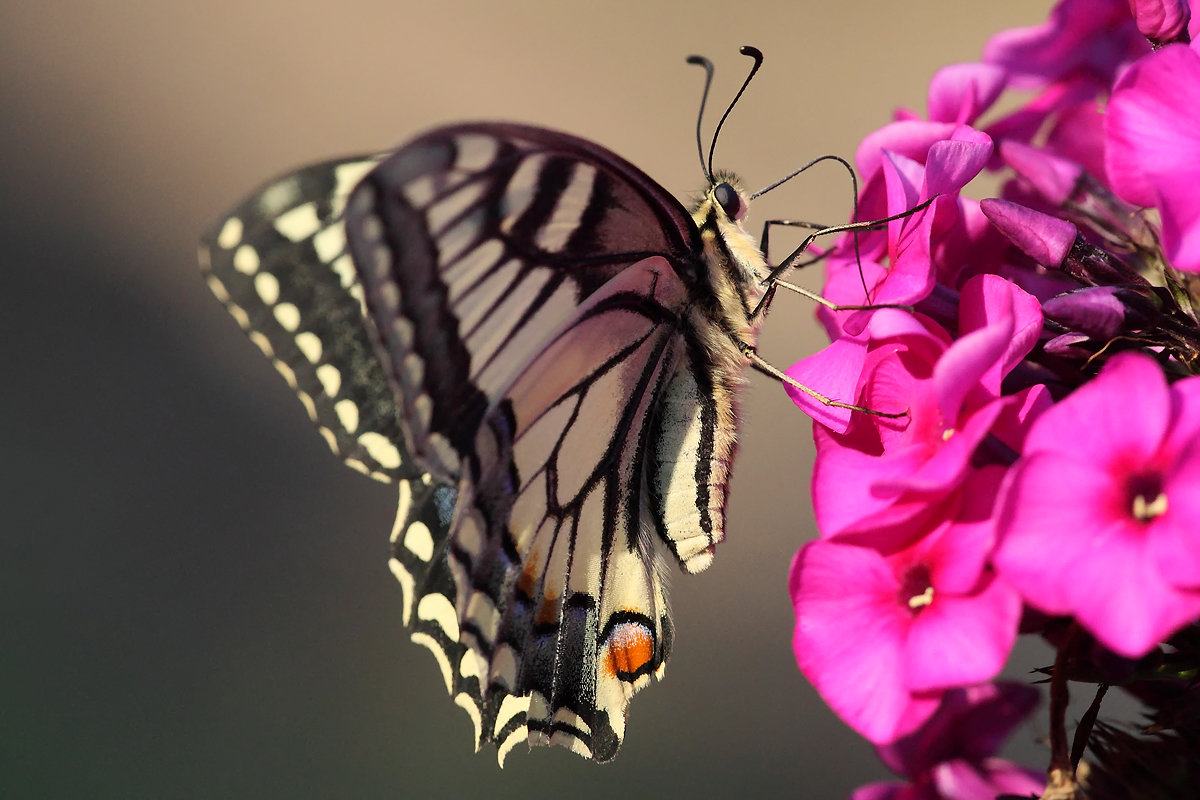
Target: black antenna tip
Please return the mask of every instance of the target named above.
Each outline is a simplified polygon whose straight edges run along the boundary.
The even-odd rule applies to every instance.
[[[705,57],[700,55],[691,55],[686,58],[686,63],[704,66],[711,66],[711,61]]]
[[[739,52],[743,55],[749,56],[755,59],[760,65],[764,58],[763,53],[757,47],[746,45],[741,47]]]

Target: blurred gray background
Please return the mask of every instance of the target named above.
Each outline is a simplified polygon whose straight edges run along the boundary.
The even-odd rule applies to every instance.
[[[811,427],[772,382],[754,377],[729,512],[728,539],[708,573],[673,581],[677,645],[665,680],[633,702],[626,743],[616,763],[599,768],[560,750],[516,751],[501,772],[492,753],[472,755],[470,722],[447,698],[434,661],[400,627],[400,596],[385,563],[394,491],[342,467],[311,428],[300,404],[206,289],[195,266],[195,243],[209,222],[262,180],[310,160],[388,147],[430,126],[463,119],[514,119],[572,131],[612,147],[682,197],[702,186],[692,135],[703,76],[684,56],[702,52],[718,63],[712,111],[723,108],[749,65],[737,46],[754,43],[766,53],[765,67],[726,127],[715,161],[758,188],[821,153],[853,154],[858,141],[901,105],[923,110],[927,80],[942,64],[976,59],[991,32],[1042,21],[1050,2],[770,3],[509,3],[299,2],[116,3],[4,3],[0,28],[0,177],[3,529],[0,559],[0,788],[6,797],[307,797],[728,796],[750,792],[833,798],[885,773],[870,748],[827,711],[794,666],[786,576],[791,556],[813,533],[808,497]],[[830,166],[758,201],[752,219],[787,216],[834,222],[848,217],[851,195],[844,175]],[[767,323],[761,351],[782,368],[822,345],[809,302],[781,296]]]

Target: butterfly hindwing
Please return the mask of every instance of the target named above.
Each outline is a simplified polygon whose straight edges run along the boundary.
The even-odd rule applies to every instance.
[[[432,631],[418,613],[414,638],[434,650],[455,701],[466,709],[477,726],[477,742],[495,742],[501,760],[519,742],[562,745],[601,762],[614,757],[621,741],[629,697],[660,672],[671,647],[672,632],[661,573],[661,554],[642,503],[646,453],[657,405],[679,359],[684,288],[665,259],[651,257],[626,269],[586,300],[490,408],[477,433],[473,457],[462,479],[448,543],[442,548],[448,569],[418,565],[425,577],[412,578],[412,547],[398,548],[401,584],[415,584],[415,604],[443,610]],[[419,542],[425,554],[429,520],[411,516],[413,523],[397,524],[397,540]]]
[[[409,478],[417,474],[402,437],[393,393],[375,352],[365,320],[362,289],[346,246],[342,215],[348,192],[378,163],[378,157],[360,157],[317,164],[266,184],[216,224],[202,240],[199,258],[209,286],[295,391],[330,447],[352,467],[381,479]]]

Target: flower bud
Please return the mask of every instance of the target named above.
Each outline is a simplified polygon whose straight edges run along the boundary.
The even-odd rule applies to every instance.
[[[1189,42],[1187,29],[1190,18],[1190,11],[1187,0],[1129,0],[1130,9],[1140,32],[1157,47],[1172,42]]]
[[[980,208],[991,223],[1015,245],[1041,265],[1054,268],[1063,264],[1078,236],[1077,228],[1071,223],[1008,201],[997,199],[985,199],[980,202]]]

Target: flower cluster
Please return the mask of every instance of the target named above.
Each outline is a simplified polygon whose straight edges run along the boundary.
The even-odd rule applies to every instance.
[[[792,399],[815,420],[813,500],[821,538],[800,548],[789,584],[797,616],[794,643],[799,666],[833,709],[853,728],[881,748],[928,735],[951,703],[997,677],[1020,631],[1046,633],[1070,620],[1113,658],[1144,659],[1200,616],[1200,376],[1200,125],[1200,48],[1191,44],[1186,0],[1061,0],[1044,25],[1001,33],[988,42],[982,62],[947,66],[931,80],[926,118],[907,110],[863,141],[856,158],[863,180],[858,219],[892,220],[844,238],[827,253],[826,299],[837,305],[885,307],[819,312],[832,345],[789,369],[792,379],[865,410],[826,406],[797,391]],[[986,777],[1011,774],[993,765],[976,776],[993,793],[941,794],[934,790],[910,796],[992,796],[1011,784]],[[963,191],[980,174],[1001,187],[997,197],[975,200]]]

